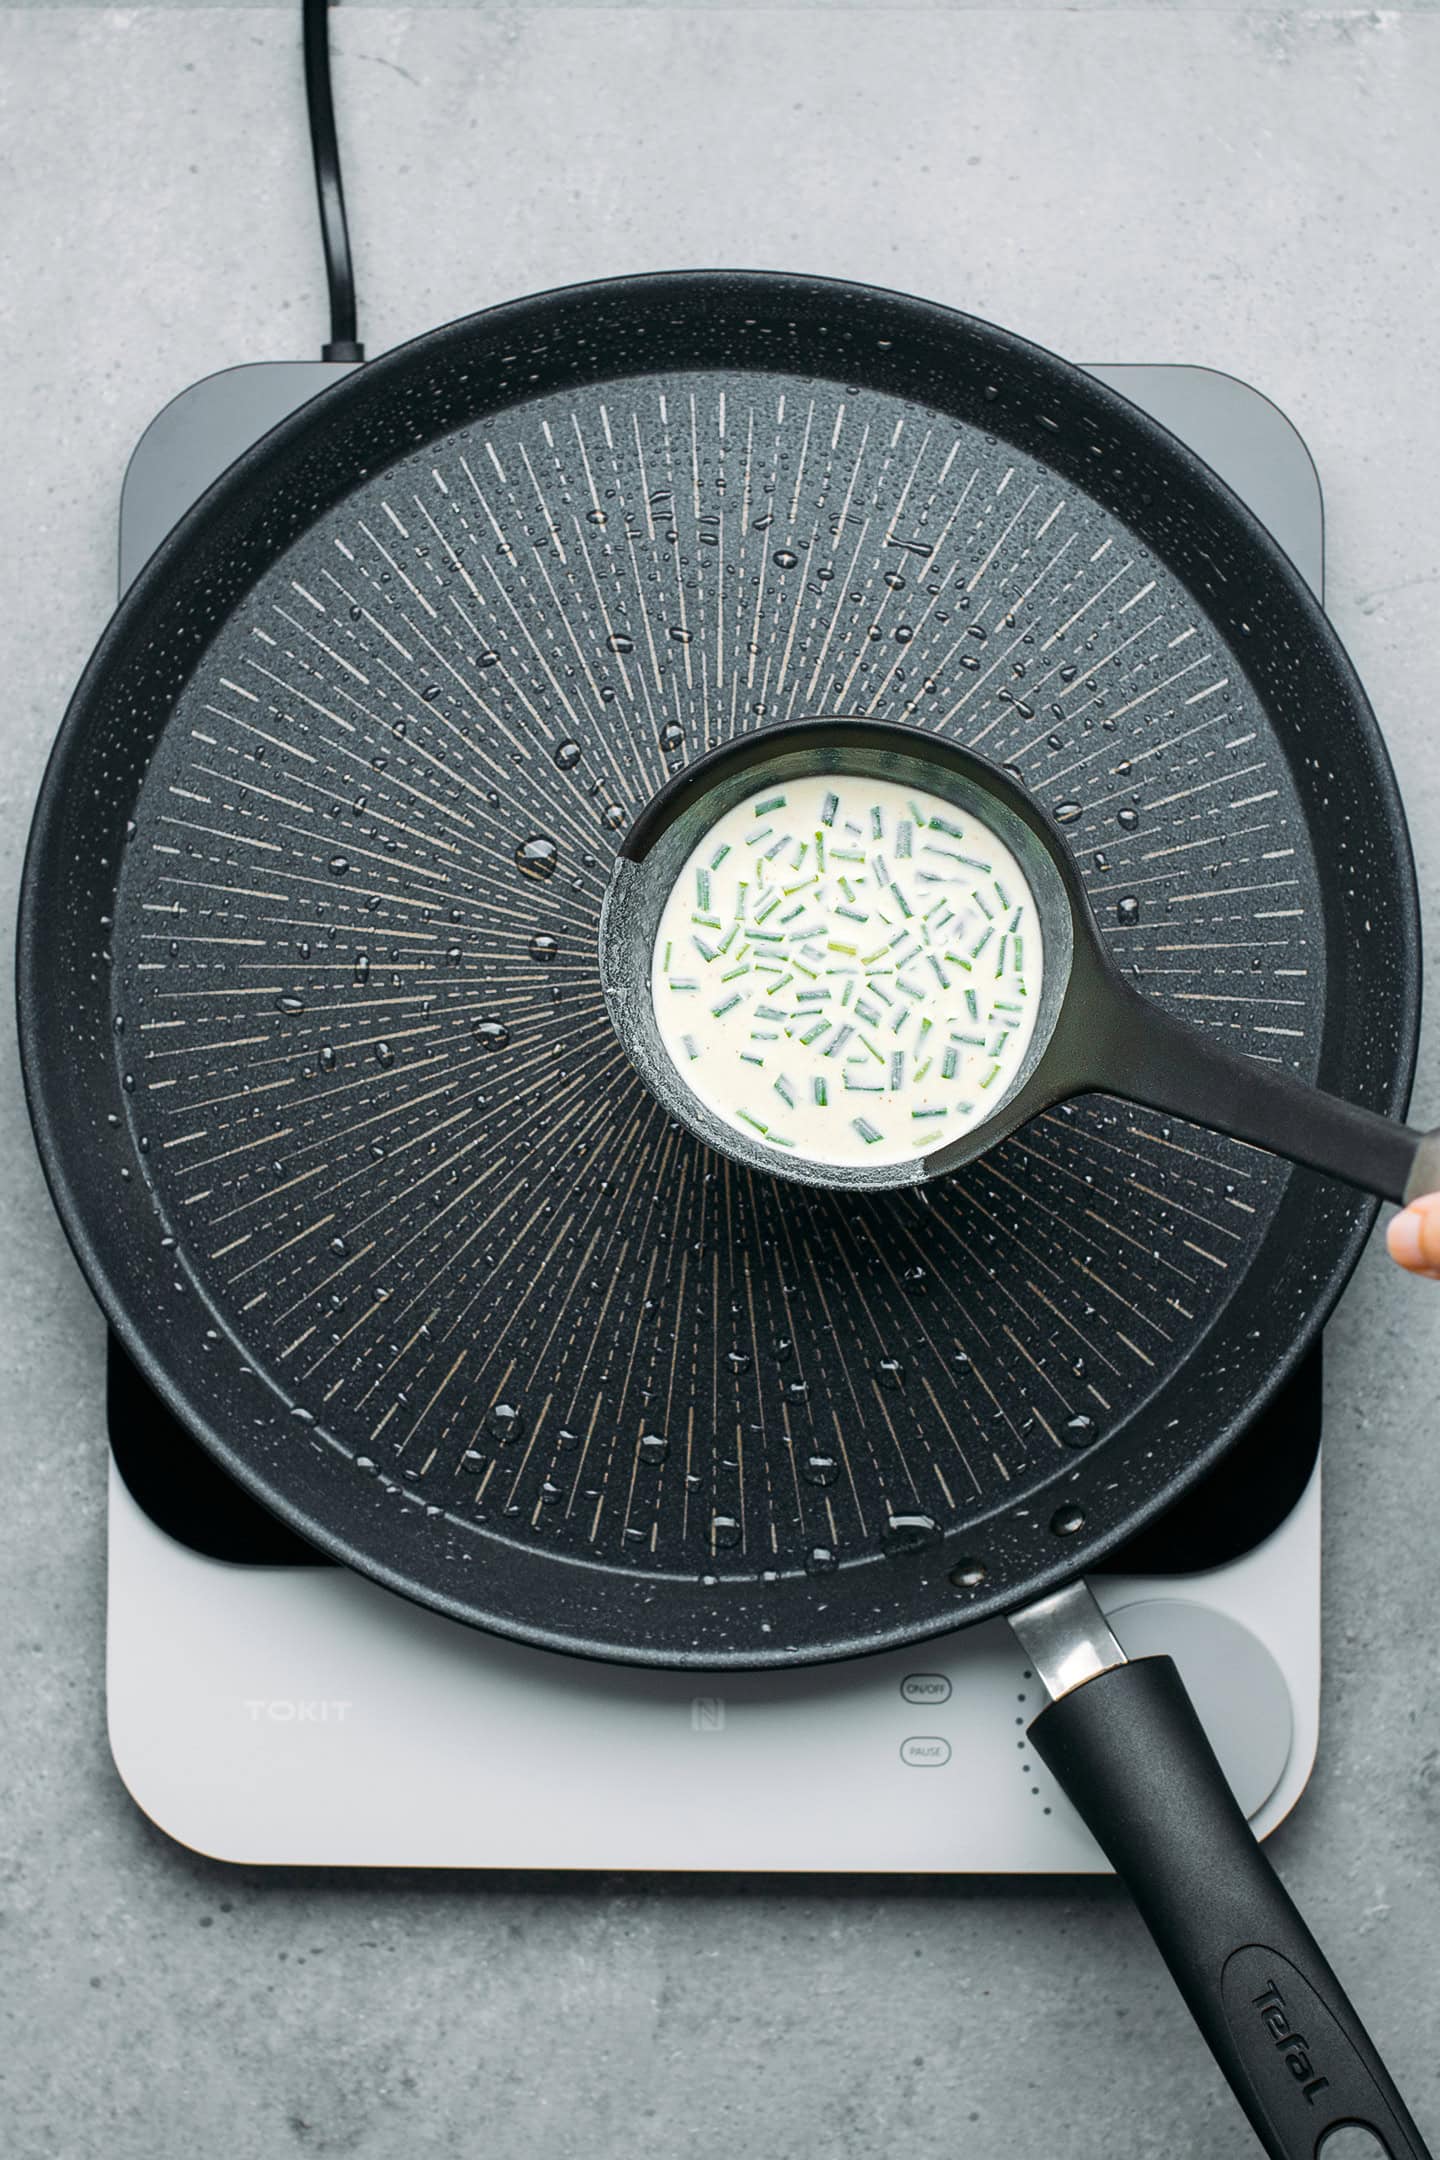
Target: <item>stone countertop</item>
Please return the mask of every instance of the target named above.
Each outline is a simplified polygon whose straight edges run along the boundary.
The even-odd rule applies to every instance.
[[[321,2154],[714,2160],[734,2152],[874,2160],[903,2148],[917,2160],[1217,2160],[1256,2149],[1130,1910],[1108,1884],[273,1874],[205,1862],[154,1832],[119,1787],[104,1738],[102,1329],[52,1218],[28,1141],[7,1010],[0,1171],[8,1318],[0,1342],[6,1504],[0,1512],[0,2103],[14,2160]],[[1440,920],[1440,774],[1430,702],[1440,574],[1436,109],[1440,13],[1098,5],[1078,8],[344,8],[335,20],[336,77],[366,340],[373,353],[439,320],[533,288],[632,269],[721,263],[806,269],[911,289],[990,317],[1079,359],[1188,360],[1242,375],[1273,395],[1305,432],[1327,488],[1330,608],[1379,710],[1409,808],[1428,920]],[[0,9],[4,647],[8,721],[0,750],[0,899],[8,929],[29,810],[51,734],[113,595],[115,499],[129,448],[159,405],[195,377],[239,361],[318,352],[323,312],[293,9]],[[1324,1734],[1311,1791],[1272,1849],[1423,2121],[1439,2135],[1440,1745],[1440,1441],[1434,1409],[1440,1291],[1401,1280],[1371,1253],[1329,1331]],[[1416,1112],[1437,1114],[1440,1032],[1426,1030]]]

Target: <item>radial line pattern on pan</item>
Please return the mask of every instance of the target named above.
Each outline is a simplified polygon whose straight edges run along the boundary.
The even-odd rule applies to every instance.
[[[1287,1173],[1256,1152],[1094,1099],[1052,1114],[939,1190],[840,1203],[736,1172],[665,1121],[618,1048],[599,996],[594,944],[610,854],[641,802],[707,744],[809,712],[863,711],[945,732],[1014,767],[1073,839],[1109,943],[1147,991],[1255,1055],[1311,1071],[1324,956],[1306,933],[1315,866],[1287,770],[1240,670],[1160,563],[1093,503],[1005,445],[942,416],[820,382],[692,376],[533,402],[376,477],[277,564],[204,659],[142,788],[116,919],[117,1055],[159,1203],[193,1273],[288,1399],[303,1433],[413,1486],[450,1518],[644,1567],[823,1569],[887,1533],[919,1538],[1041,1478],[1127,1415],[1202,1328],[1268,1221]]]

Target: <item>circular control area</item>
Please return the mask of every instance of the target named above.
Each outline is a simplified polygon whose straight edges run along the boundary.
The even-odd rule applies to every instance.
[[[1293,1739],[1293,1712],[1286,1680],[1270,1651],[1246,1626],[1221,1612],[1177,1599],[1154,1599],[1123,1605],[1106,1616],[1128,1657],[1172,1656],[1239,1805],[1252,1818],[1275,1791],[1286,1768]]]

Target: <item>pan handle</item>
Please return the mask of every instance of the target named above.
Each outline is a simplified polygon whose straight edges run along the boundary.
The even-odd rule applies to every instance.
[[[1175,1018],[1107,970],[1082,1003],[1067,1062],[1090,1073],[1084,1085],[1182,1117],[1329,1174],[1400,1205],[1440,1187],[1440,1129],[1427,1133],[1322,1092],[1277,1069],[1222,1047],[1205,1031]]]
[[[1276,2160],[1316,2160],[1334,2131],[1333,2160],[1430,2160],[1423,2139],[1351,2004],[1250,1830],[1231,1792],[1171,1658],[1126,1660],[1087,1589],[1079,1584],[1011,1621],[1048,1689],[1059,1696],[1028,1728],[1032,1743],[1090,1828],[1128,1890],[1266,2152]],[[1088,1614],[1091,1635],[1103,1638],[1116,1662],[1084,1640]]]

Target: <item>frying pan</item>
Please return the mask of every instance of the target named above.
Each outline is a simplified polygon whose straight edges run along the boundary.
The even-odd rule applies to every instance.
[[[954,743],[891,723],[847,716],[779,725],[711,751],[669,782],[645,809],[617,853],[599,924],[602,980],[618,1036],[655,1095],[712,1147],[772,1175],[849,1190],[880,1190],[941,1177],[981,1155],[1056,1102],[1097,1090],[1185,1117],[1400,1202],[1440,1187],[1440,1134],[1423,1133],[1260,1067],[1138,996],[1106,953],[1081,879],[1056,823],[1001,770]],[[867,776],[924,791],[948,803],[969,822],[948,829],[1007,841],[1033,893],[1045,955],[1034,1030],[1026,1052],[990,1115],[938,1150],[878,1166],[813,1159],[748,1134],[693,1091],[662,1039],[650,986],[662,910],[690,858],[718,818],[753,795],[820,775]]]
[[[332,1556],[453,1617],[558,1650],[707,1669],[853,1656],[1009,1611],[1052,1694],[1034,1737],[1125,1875],[1270,2152],[1309,2155],[1331,2122],[1372,2122],[1392,2156],[1423,2149],[1350,2009],[1233,1809],[1165,1660],[1123,1664],[1077,1578],[1205,1473],[1314,1338],[1362,1247],[1374,1204],[1228,1140],[1095,1096],[1056,1108],[934,1189],[840,1195],[795,1187],[711,1155],[650,1096],[613,1033],[599,982],[597,922],[613,853],[644,803],[701,750],[815,710],[903,720],[1014,768],[1039,802],[1078,806],[1063,826],[1113,956],[1164,1009],[1201,1016],[1230,1046],[1383,1115],[1402,1110],[1414,1055],[1418,942],[1413,875],[1394,783],[1362,689],[1301,579],[1216,476],[1129,404],[1035,347],[953,312],[878,291],[767,275],[716,273],[615,281],[516,303],[427,335],[329,389],[239,461],[157,551],[105,633],[68,710],[42,789],[23,880],[18,985],[26,1089],[43,1164],[75,1252],[123,1345],[175,1414],[241,1483]]]

